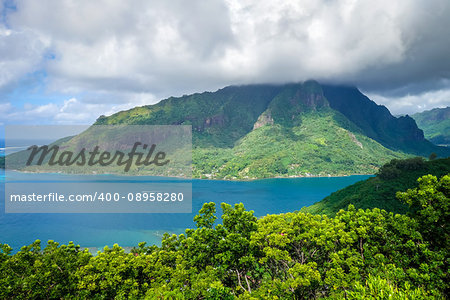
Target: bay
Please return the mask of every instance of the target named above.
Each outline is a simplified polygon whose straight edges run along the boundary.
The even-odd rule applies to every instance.
[[[16,250],[39,239],[45,244],[49,239],[66,244],[71,241],[84,247],[88,247],[92,249],[101,249],[106,245],[111,246],[116,243],[123,247],[132,247],[144,241],[148,244],[155,244],[160,245],[162,235],[166,232],[180,234],[187,228],[191,228],[195,226],[193,219],[204,202],[215,202],[220,214],[220,203],[225,202],[231,204],[243,202],[247,210],[253,210],[257,217],[273,214],[295,211],[319,201],[331,193],[371,176],[324,177],[298,178],[283,178],[246,181],[192,180],[192,213],[162,214],[5,214],[4,210],[5,198],[5,172],[0,170],[0,243],[7,243]],[[45,174],[55,180],[67,175],[55,174]],[[96,176],[89,175],[89,179],[93,180]],[[126,177],[128,181],[134,178]]]

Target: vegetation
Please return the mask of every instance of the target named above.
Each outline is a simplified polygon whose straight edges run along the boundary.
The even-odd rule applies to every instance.
[[[238,141],[233,148],[198,148],[193,151],[194,172],[194,177],[207,178],[242,179],[299,176],[315,176],[365,174],[374,174],[381,165],[394,158],[403,158],[407,155],[392,151],[365,136],[350,122],[345,123],[345,118],[340,114],[326,107],[321,109],[311,111],[300,114],[301,126],[285,127],[278,124],[262,126],[254,130]]]
[[[450,106],[445,108],[437,108],[412,115],[417,124],[424,132],[425,137],[429,140],[435,144],[441,145],[445,145],[450,146]]]
[[[334,218],[300,212],[266,216],[258,219],[241,204],[231,205],[222,204],[222,223],[216,225],[215,203],[206,203],[195,218],[197,229],[187,229],[183,235],[164,235],[161,247],[140,244],[128,254],[118,245],[105,249],[94,256],[72,243],[61,246],[51,240],[43,250],[39,240],[14,254],[7,244],[0,245],[0,299],[56,298],[133,299],[146,297],[156,299],[306,299],[318,298],[339,299],[441,299],[448,295],[449,283],[448,273],[449,239],[448,224],[450,188],[450,175],[445,176],[438,181],[436,177],[429,175],[420,179],[418,187],[399,194],[399,198],[412,207],[410,216],[390,213],[377,208],[364,210],[352,206],[338,212]]]
[[[417,178],[427,174],[435,175],[439,178],[450,173],[450,157],[445,159],[438,159],[431,161],[425,161],[423,158],[417,157],[404,160],[393,160],[380,168],[378,174],[374,177],[356,183],[333,193],[322,200],[308,207],[304,207],[301,211],[306,213],[321,214],[325,214],[329,216],[334,216],[339,210],[344,209],[350,204],[354,205],[358,209],[378,208],[397,213],[405,213],[409,210],[406,203],[398,200],[396,197],[396,191],[418,187]]]

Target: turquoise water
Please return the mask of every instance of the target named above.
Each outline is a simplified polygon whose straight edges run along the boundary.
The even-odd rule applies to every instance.
[[[72,241],[85,247],[102,248],[106,245],[112,246],[115,242],[124,247],[136,246],[140,242],[145,241],[150,244],[160,244],[161,237],[164,232],[181,233],[185,228],[194,227],[193,218],[204,202],[214,202],[218,204],[225,202],[231,204],[242,202],[248,210],[253,210],[258,217],[266,215],[294,211],[317,202],[333,192],[370,176],[280,179],[271,179],[246,182],[202,180],[192,180],[193,213],[177,214],[4,214],[4,207],[5,190],[4,181],[4,171],[0,170],[0,243],[7,243],[17,250],[21,246],[29,244],[38,239],[44,242],[51,239],[63,243]],[[52,174],[55,180],[64,175]],[[130,181],[130,176],[125,178]]]

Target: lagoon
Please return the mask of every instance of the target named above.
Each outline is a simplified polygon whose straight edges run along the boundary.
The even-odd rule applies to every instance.
[[[132,247],[143,241],[159,245],[164,232],[175,233],[182,233],[186,228],[194,228],[193,219],[204,202],[215,202],[220,213],[220,202],[232,204],[243,202],[247,210],[253,210],[257,217],[273,214],[295,211],[319,201],[331,193],[370,176],[291,178],[282,178],[245,181],[192,180],[192,213],[162,214],[59,214],[5,214],[4,206],[5,198],[5,172],[0,170],[0,243],[7,243],[16,250],[39,239],[45,244],[49,239],[66,244],[70,241],[85,247],[102,249],[105,245],[111,246],[116,243],[123,247]],[[55,174],[45,174],[54,180],[67,175]],[[88,175],[90,180],[94,180],[96,176]],[[87,175],[78,175],[85,180]],[[126,180],[134,179],[127,175]]]

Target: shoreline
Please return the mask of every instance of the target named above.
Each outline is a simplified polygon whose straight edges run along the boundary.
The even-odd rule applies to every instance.
[[[169,179],[190,180],[203,180],[201,181],[209,180],[213,181],[240,182],[248,182],[264,180],[279,179],[287,179],[310,178],[337,178],[355,176],[376,176],[376,173],[368,174],[353,174],[331,175],[332,174],[324,175],[301,175],[283,176],[279,176],[263,178],[202,178],[179,176],[169,176],[147,175],[125,174],[103,173],[75,173],[53,172],[42,172],[22,171],[13,169],[9,171],[26,174],[45,174],[52,175],[75,176],[112,176],[135,177],[146,177],[165,178]],[[7,170],[1,167],[6,174]]]

